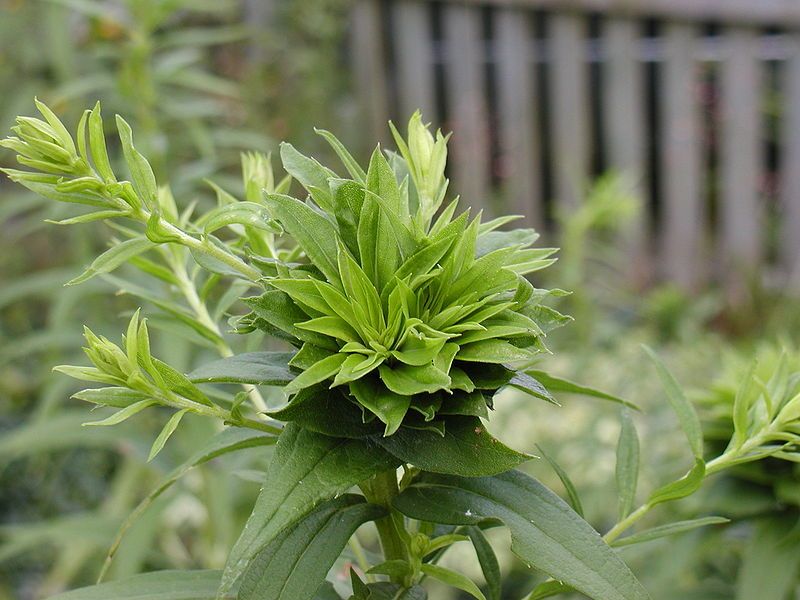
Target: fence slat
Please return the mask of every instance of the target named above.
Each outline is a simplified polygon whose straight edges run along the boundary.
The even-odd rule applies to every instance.
[[[498,118],[503,175],[510,211],[526,216],[525,223],[540,230],[543,226],[543,210],[540,174],[539,133],[535,116],[538,110],[538,100],[532,61],[531,26],[528,11],[516,9],[500,9],[495,16],[495,36],[497,52]]]
[[[553,162],[555,197],[559,212],[574,209],[579,203],[589,178],[589,143],[587,67],[584,54],[586,35],[586,24],[583,16],[566,13],[551,15],[549,35],[551,54],[550,70],[552,98],[551,102],[553,118]]]
[[[638,22],[623,18],[615,18],[608,22],[605,29],[607,56],[605,65],[603,89],[605,93],[603,111],[607,136],[607,147],[610,167],[631,181],[632,191],[640,200],[642,204],[638,214],[624,231],[622,243],[631,258],[629,273],[635,283],[645,284],[650,264],[649,250],[647,246],[648,215],[646,194],[644,85],[642,66],[634,50],[639,42]]]
[[[800,34],[796,33],[791,36],[792,53],[786,64],[783,85],[784,95],[787,99],[786,104],[785,126],[783,130],[783,152],[781,169],[782,233],[781,237],[782,245],[781,251],[782,265],[789,278],[789,283],[795,291],[800,291]]]
[[[756,60],[758,41],[755,29],[735,28],[725,32],[727,53],[721,69],[722,126],[721,149],[722,188],[721,219],[721,242],[723,277],[731,294],[738,295],[736,288],[742,283],[742,270],[751,271],[758,263],[761,256],[762,236],[762,222],[759,208],[758,183],[761,162],[759,121],[761,112],[759,67]]]
[[[665,63],[662,68],[661,90],[663,100],[661,130],[661,169],[663,234],[661,246],[664,276],[687,289],[696,289],[703,274],[700,264],[703,259],[701,244],[704,216],[700,193],[701,154],[699,143],[699,117],[694,88],[695,66],[692,58],[695,33],[693,26],[675,23],[665,26]]]
[[[489,182],[490,156],[488,138],[488,115],[485,91],[484,57],[481,35],[481,15],[480,8],[454,4],[445,6],[443,13],[446,50],[446,94],[452,137],[454,192],[460,194],[464,200],[464,206],[472,206],[476,209],[489,209]]]
[[[385,64],[385,51],[382,33],[383,28],[379,3],[373,0],[357,0],[352,10],[352,56],[357,96],[363,113],[366,117],[371,143],[387,140],[387,122],[389,118],[388,99],[388,88]]]
[[[393,4],[395,46],[396,50],[398,94],[400,114],[397,118],[402,125],[417,108],[422,111],[425,120],[437,122],[435,95],[435,83],[433,67],[433,45],[429,4],[422,0],[404,0]]]

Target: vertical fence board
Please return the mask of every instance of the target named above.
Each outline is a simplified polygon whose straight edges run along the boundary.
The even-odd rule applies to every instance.
[[[353,8],[351,28],[352,43],[351,47],[356,89],[362,114],[366,115],[370,143],[387,140],[387,122],[389,118],[388,99],[388,87],[385,64],[385,49],[382,33],[383,29],[381,18],[380,3],[373,0],[357,0]]]
[[[722,196],[720,218],[723,278],[731,294],[738,295],[737,287],[743,282],[742,275],[757,266],[762,254],[762,222],[759,208],[758,179],[761,166],[761,143],[759,125],[761,112],[759,66],[757,61],[758,39],[755,29],[735,28],[725,32],[725,52],[721,74],[722,120],[721,153]]]
[[[622,245],[630,258],[629,274],[637,285],[645,283],[650,263],[647,242],[647,220],[648,216],[645,174],[646,151],[643,71],[637,52],[639,40],[638,21],[622,18],[614,18],[608,22],[605,28],[606,56],[603,85],[604,97],[603,113],[607,135],[607,148],[610,167],[630,181],[633,193],[641,200],[641,206],[639,212],[623,233]]]
[[[394,36],[396,52],[398,93],[400,115],[397,117],[402,125],[416,109],[421,110],[426,121],[431,120],[436,121],[435,84],[433,66],[433,45],[429,4],[422,0],[403,0],[393,4],[394,26]]]
[[[488,137],[488,114],[485,88],[484,55],[481,36],[481,13],[479,8],[460,4],[448,4],[443,11],[445,43],[445,61],[446,93],[450,123],[452,134],[454,191],[463,197],[466,204],[478,209],[490,209],[489,196],[490,182],[489,178],[490,160]]]
[[[664,276],[687,289],[695,289],[703,272],[699,267],[702,260],[703,211],[700,186],[701,156],[699,141],[699,117],[694,92],[695,64],[693,58],[695,42],[695,31],[691,25],[674,23],[666,26],[664,38],[664,63],[662,67],[661,94],[663,98],[661,132],[662,208],[661,215],[663,222],[661,243]]]
[[[525,216],[525,223],[541,230],[543,223],[543,212],[538,141],[540,137],[535,116],[537,112],[537,93],[532,61],[532,54],[530,12],[514,8],[502,8],[495,15],[495,43],[497,67],[498,119],[504,185],[510,210]]]
[[[585,60],[586,26],[584,17],[579,14],[564,13],[551,15],[549,31],[551,96],[553,145],[553,161],[555,197],[559,211],[569,210],[579,204],[589,177],[589,128],[587,68]]]
[[[781,256],[784,270],[789,276],[789,282],[794,291],[800,291],[800,33],[792,33],[791,38],[791,51],[785,66],[783,86],[783,90],[786,101],[782,143],[783,147],[781,171],[781,193],[782,209]]]

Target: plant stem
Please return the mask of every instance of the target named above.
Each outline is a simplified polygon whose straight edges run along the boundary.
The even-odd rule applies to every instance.
[[[396,469],[391,469],[377,473],[372,480],[359,484],[369,502],[383,506],[390,512],[387,516],[375,521],[385,560],[408,560],[407,548],[401,533],[398,529],[399,523],[399,515],[392,507],[392,501],[399,492]],[[396,581],[392,578],[395,583],[404,584],[402,578]]]
[[[196,287],[186,271],[182,259],[170,254],[168,260],[173,272],[178,280],[180,289],[199,322],[217,335],[220,340],[215,344],[220,355],[224,358],[230,357],[234,354],[231,348],[225,341],[217,323],[211,317],[205,303],[198,295]],[[267,406],[257,387],[243,384],[242,387],[247,393],[256,410],[260,413],[266,412]]]
[[[643,504],[624,519],[616,524],[616,525],[603,536],[604,541],[609,544],[616,540],[618,537],[634,524],[647,514],[652,507],[650,504]]]

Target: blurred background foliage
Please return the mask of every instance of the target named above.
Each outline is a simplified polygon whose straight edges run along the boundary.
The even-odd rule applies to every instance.
[[[180,206],[213,202],[214,192],[203,180],[210,177],[233,192],[241,192],[240,151],[271,151],[285,138],[309,153],[326,154],[312,126],[333,130],[345,143],[364,142],[343,59],[349,0],[286,0],[277,3],[237,0],[0,0],[0,125],[5,135],[15,115],[32,113],[34,95],[46,101],[68,124],[76,123],[83,109],[100,99],[106,114],[120,113],[133,125],[139,148],[149,157],[160,181],[169,181]],[[34,196],[0,177],[0,600],[34,600],[64,588],[94,581],[116,530],[133,507],[215,430],[211,423],[190,417],[155,462],[146,463],[148,445],[162,422],[157,415],[141,416],[122,427],[82,429],[87,409],[68,397],[77,389],[69,379],[51,374],[51,365],[81,362],[82,324],[115,339],[139,301],[127,294],[115,295],[116,282],[98,277],[79,287],[62,288],[105,247],[112,232],[90,223],[67,229],[43,222],[68,216],[63,207]],[[641,204],[623,175],[610,173],[588,186],[582,207],[558,218],[563,234],[561,260],[543,284],[573,291],[558,307],[575,317],[575,323],[553,334],[551,367],[564,375],[627,397],[644,409],[634,417],[644,445],[642,487],[654,487],[685,468],[684,445],[673,443],[679,429],[639,344],[655,347],[699,402],[710,447],[724,437],[717,424],[748,362],[757,355],[764,370],[774,369],[782,347],[797,335],[800,313],[794,301],[755,282],[734,307],[712,288],[691,296],[668,284],[642,291],[629,284],[626,255],[616,240]],[[798,470],[795,465],[767,461],[717,478],[702,494],[659,510],[688,515],[723,514],[733,523],[639,546],[624,554],[655,598],[735,598],[737,576],[756,586],[768,566],[796,580],[800,555]],[[153,568],[219,568],[250,509],[266,457],[264,450],[246,452],[197,468],[152,505],[123,543],[109,574],[115,578]],[[535,404],[509,391],[492,425],[518,449],[536,452],[537,443],[565,469],[578,488],[590,522],[603,531],[615,523],[614,454],[620,427],[617,408],[565,396],[562,407]],[[154,332],[155,352],[185,370],[198,361],[189,343],[173,330]],[[522,564],[505,555],[506,597],[519,599],[534,581]],[[545,461],[534,461],[526,468],[560,491],[564,488]],[[465,569],[476,557],[455,551],[448,559]],[[235,336],[226,336],[236,352],[245,350]],[[0,153],[0,166],[12,166],[10,153]],[[110,155],[119,156],[113,136],[109,136]],[[787,358],[800,370],[797,349]]]

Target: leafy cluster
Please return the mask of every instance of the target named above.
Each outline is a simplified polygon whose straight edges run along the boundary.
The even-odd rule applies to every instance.
[[[456,216],[457,200],[453,201],[434,219],[446,195],[446,139],[439,132],[435,139],[416,114],[409,123],[408,144],[394,131],[401,155],[374,151],[366,173],[331,135],[326,133],[352,178],[344,179],[286,145],[281,152],[285,167],[305,186],[311,202],[281,194],[266,194],[266,208],[304,252],[309,262],[275,265],[275,274],[265,280],[269,291],[248,301],[253,310],[239,325],[273,331],[301,349],[290,363],[304,371],[283,390],[293,398],[276,416],[294,414],[305,401],[343,389],[343,412],[349,400],[362,409],[366,431],[377,416],[387,436],[404,426],[444,431],[447,414],[485,417],[494,391],[513,380],[540,397],[546,392],[516,368],[527,366],[543,348],[542,310],[550,320],[563,318],[540,305],[549,292],[534,289],[524,276],[552,264],[553,249],[531,249],[538,236],[533,230],[496,231],[508,218],[482,223],[480,214],[470,219],[468,210]]]
[[[706,424],[704,428],[707,439],[712,446],[726,444],[724,453],[735,455],[735,464],[744,465],[763,458],[768,459],[737,470],[738,476],[760,485],[767,483],[773,487],[775,498],[800,506],[800,489],[797,483],[798,464],[800,460],[800,355],[795,349],[772,345],[759,346],[754,358],[731,352],[725,357],[723,373],[698,398]]]

